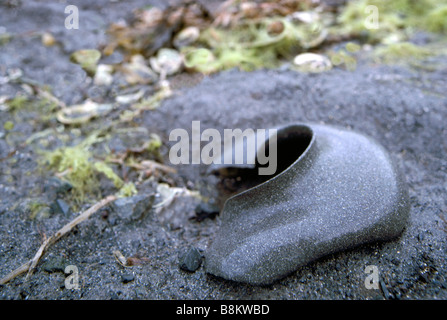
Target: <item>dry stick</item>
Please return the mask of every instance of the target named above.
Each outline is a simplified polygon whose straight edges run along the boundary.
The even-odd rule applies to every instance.
[[[64,235],[70,231],[76,226],[90,217],[94,213],[109,203],[117,199],[118,198],[112,195],[103,199],[86,210],[73,220],[64,226],[60,229],[52,236],[45,240],[33,258],[29,261],[10,273],[6,276],[0,280],[0,284],[5,284],[19,275],[23,273],[28,272],[26,279],[31,275],[34,269],[42,256],[49,246],[53,244],[58,240]]]

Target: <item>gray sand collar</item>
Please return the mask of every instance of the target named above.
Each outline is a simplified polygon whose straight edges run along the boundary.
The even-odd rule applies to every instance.
[[[370,242],[389,240],[398,236],[404,230],[409,214],[409,203],[406,185],[397,167],[383,147],[370,138],[358,133],[326,125],[308,124],[294,124],[279,128],[277,133],[278,161],[290,166],[279,169],[279,174],[261,184],[234,196],[227,200],[221,213],[222,226],[205,254],[205,265],[207,272],[226,279],[254,284],[269,284],[293,272],[302,266],[323,256]],[[294,156],[296,160],[288,162],[284,158]]]

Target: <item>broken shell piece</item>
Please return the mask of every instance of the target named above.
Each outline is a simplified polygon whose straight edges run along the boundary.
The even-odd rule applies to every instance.
[[[294,67],[297,71],[314,73],[326,71],[331,69],[332,67],[331,61],[326,57],[322,55],[311,53],[305,53],[297,55],[294,59]]]
[[[97,65],[97,63],[101,57],[101,53],[98,50],[94,49],[83,49],[81,50],[76,51],[70,56],[70,60],[75,63],[79,64],[89,75],[94,75],[96,71]]]
[[[112,110],[112,104],[99,104],[94,102],[88,99],[85,103],[64,108],[57,113],[57,117],[58,121],[64,124],[79,124],[87,122],[93,118],[99,116],[105,115]]]
[[[94,78],[94,84],[100,86],[104,85],[105,86],[109,85],[113,82],[113,78],[112,74],[113,70],[113,66],[104,64],[98,64],[96,72]]]
[[[200,29],[196,27],[192,26],[184,29],[179,32],[175,37],[173,41],[173,45],[177,48],[179,49],[186,46],[189,46],[196,42],[200,35]]]
[[[145,91],[142,89],[134,93],[123,95],[118,96],[115,98],[116,102],[120,103],[121,104],[127,104],[135,102],[141,99],[144,95]]]
[[[321,25],[321,24],[317,22],[310,24],[306,24],[304,30],[301,37],[300,38],[301,46],[308,49],[317,47],[325,41],[328,35],[328,30]]]
[[[142,55],[135,55],[130,58],[130,63],[126,63],[122,65],[121,70],[125,75],[125,78],[128,83],[132,85],[137,84],[149,84],[153,83],[157,80],[157,76],[153,70],[147,65],[145,60]]]
[[[290,16],[293,21],[298,21],[304,23],[311,24],[309,23],[314,23],[320,20],[320,17],[318,13],[310,11],[299,11],[291,14]]]
[[[208,49],[204,48],[198,48],[200,49],[195,49],[185,53],[184,63],[185,67],[190,69],[194,69],[200,72],[204,72],[205,73],[213,69],[212,62],[216,60],[212,52]]]
[[[114,250],[113,253],[113,254],[115,258],[122,266],[127,267],[128,265],[127,257],[126,259],[123,254],[118,250]]]
[[[158,52],[156,57],[152,57],[149,61],[151,66],[153,70],[161,75],[171,75],[176,73],[180,71],[183,65],[183,58],[181,54],[177,50],[166,48],[161,48]]]

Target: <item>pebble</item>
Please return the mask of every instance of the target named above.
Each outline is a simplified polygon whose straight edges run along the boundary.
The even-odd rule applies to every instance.
[[[193,272],[197,270],[200,266],[202,261],[203,256],[202,255],[196,247],[190,247],[186,252],[182,253],[179,257],[179,265],[180,269],[185,270],[183,271]]]
[[[130,197],[120,198],[114,201],[112,205],[112,210],[122,219],[126,221],[134,221],[142,219],[145,217],[151,208],[154,200],[154,195],[137,195]]]
[[[52,213],[58,215],[63,214],[61,215],[68,216],[71,212],[70,206],[63,200],[61,199],[56,199],[51,205]]]
[[[42,265],[42,269],[45,271],[49,273],[60,272],[64,273],[67,262],[63,257],[57,256],[59,257],[51,257],[46,260]]]
[[[136,276],[132,273],[124,273],[126,274],[122,274],[121,279],[122,282],[124,283],[128,283],[134,281],[135,277]]]

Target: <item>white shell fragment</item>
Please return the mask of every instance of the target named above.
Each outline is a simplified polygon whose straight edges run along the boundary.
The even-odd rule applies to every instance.
[[[161,75],[171,75],[176,73],[180,71],[183,65],[183,58],[181,54],[176,50],[168,48],[161,48],[158,52],[156,57],[150,58],[150,64],[153,70]]]
[[[317,22],[320,20],[320,17],[318,13],[310,11],[298,11],[293,13],[289,16],[293,19],[291,20],[299,21],[303,23],[309,24]]]
[[[113,81],[113,77],[112,74],[113,70],[113,66],[104,64],[98,64],[96,72],[94,78],[94,84],[100,86],[106,86],[110,85]]]
[[[293,61],[294,65],[294,69],[303,72],[307,72],[314,73],[326,71],[331,69],[332,65],[329,59],[322,55],[311,53],[304,53],[296,56]]]
[[[157,80],[157,76],[153,70],[147,65],[145,60],[142,55],[135,55],[131,57],[129,64],[128,63],[123,64],[121,70],[125,75],[126,82],[132,85],[137,84],[149,84],[153,83]]]
[[[110,104],[99,104],[90,100],[86,100],[83,104],[75,105],[61,109],[57,114],[58,121],[64,124],[80,124],[85,123],[95,117],[102,116],[108,113],[112,110],[113,106]]]
[[[116,102],[120,103],[121,104],[128,104],[133,103],[141,99],[144,95],[145,91],[142,89],[134,93],[124,95],[120,95],[115,98]]]

